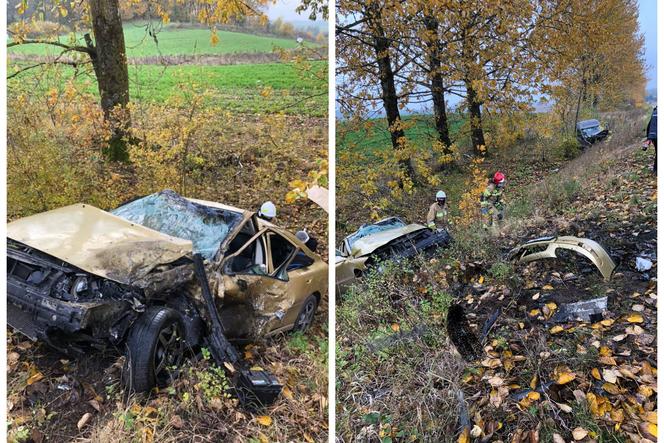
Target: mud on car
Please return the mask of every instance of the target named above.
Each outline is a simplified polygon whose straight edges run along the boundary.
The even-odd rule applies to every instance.
[[[17,220],[7,225],[7,254],[8,324],[32,340],[43,340],[54,348],[70,354],[83,353],[92,348],[115,347],[126,350],[125,384],[132,390],[145,391],[169,383],[182,362],[186,350],[210,345],[220,364],[226,362],[242,366],[241,357],[231,342],[249,341],[290,330],[305,330],[312,324],[317,306],[327,294],[327,264],[291,233],[257,217],[252,212],[213,202],[185,198],[172,191],[167,190],[131,201],[108,213],[87,204],[76,204]],[[267,373],[256,374],[246,369],[240,384],[279,387],[274,377]]]
[[[408,225],[398,217],[389,217],[372,224],[364,224],[356,231],[345,238],[340,247],[336,250],[335,259],[336,285],[337,294],[341,294],[355,280],[362,277],[371,266],[383,260],[406,258],[421,253],[429,253],[440,247],[448,245],[452,238],[446,230],[432,230],[425,226],[413,223]]]

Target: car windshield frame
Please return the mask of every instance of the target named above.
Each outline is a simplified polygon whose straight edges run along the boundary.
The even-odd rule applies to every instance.
[[[354,244],[363,238],[379,233],[408,226],[404,221],[397,217],[390,217],[369,225],[366,224],[362,226],[356,231],[345,238],[344,242],[348,251],[351,251]]]
[[[192,241],[193,253],[200,253],[206,260],[213,260],[219,251],[221,246],[241,223],[244,219],[242,212],[204,205],[190,200],[170,190],[166,190],[142,197],[122,205],[111,211],[112,214],[170,236]]]

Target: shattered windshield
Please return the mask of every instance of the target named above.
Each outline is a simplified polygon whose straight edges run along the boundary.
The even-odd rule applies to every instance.
[[[192,241],[194,252],[199,253],[206,259],[212,259],[222,243],[233,229],[243,220],[242,213],[202,205],[190,201],[171,190],[165,190],[160,192],[140,198],[115,209],[111,213],[122,218],[168,235]]]
[[[601,128],[598,126],[593,127],[587,128],[582,130],[583,134],[587,137],[591,137],[600,133],[601,132]]]
[[[352,249],[354,243],[363,238],[377,233],[398,228],[405,227],[406,225],[403,221],[393,216],[392,218],[386,219],[370,225],[364,225],[354,233],[347,237],[348,245],[349,249]]]

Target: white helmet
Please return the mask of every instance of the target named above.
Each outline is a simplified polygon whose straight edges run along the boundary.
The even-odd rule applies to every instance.
[[[266,218],[272,218],[276,217],[276,206],[270,201],[266,201],[268,202],[263,203],[260,208],[259,215]]]
[[[441,190],[436,193],[436,199],[446,199],[446,195],[444,191]]]

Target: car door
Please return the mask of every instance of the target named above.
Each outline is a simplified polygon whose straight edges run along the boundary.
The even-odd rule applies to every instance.
[[[292,328],[305,301],[314,291],[315,274],[317,271],[314,265],[315,260],[301,250],[302,249],[285,237],[273,231],[268,233],[268,239],[271,264],[275,277],[288,281],[287,292],[280,296],[285,299],[281,306],[285,308],[284,317],[270,324],[270,329],[274,331],[283,330]]]
[[[253,309],[255,326],[261,335],[288,324],[293,305],[297,302],[297,298],[292,296],[290,276],[293,275],[299,282],[300,276],[296,273],[288,272],[288,267],[297,251],[296,246],[269,228],[263,228],[234,254],[225,259],[222,263],[222,271],[224,283],[224,304],[241,303],[249,303]],[[284,241],[275,241],[275,235]]]
[[[365,263],[368,257],[362,257],[356,258],[345,256],[338,250],[335,257],[335,276],[336,290],[337,294],[343,293],[352,282],[363,275],[363,271],[367,269]]]

